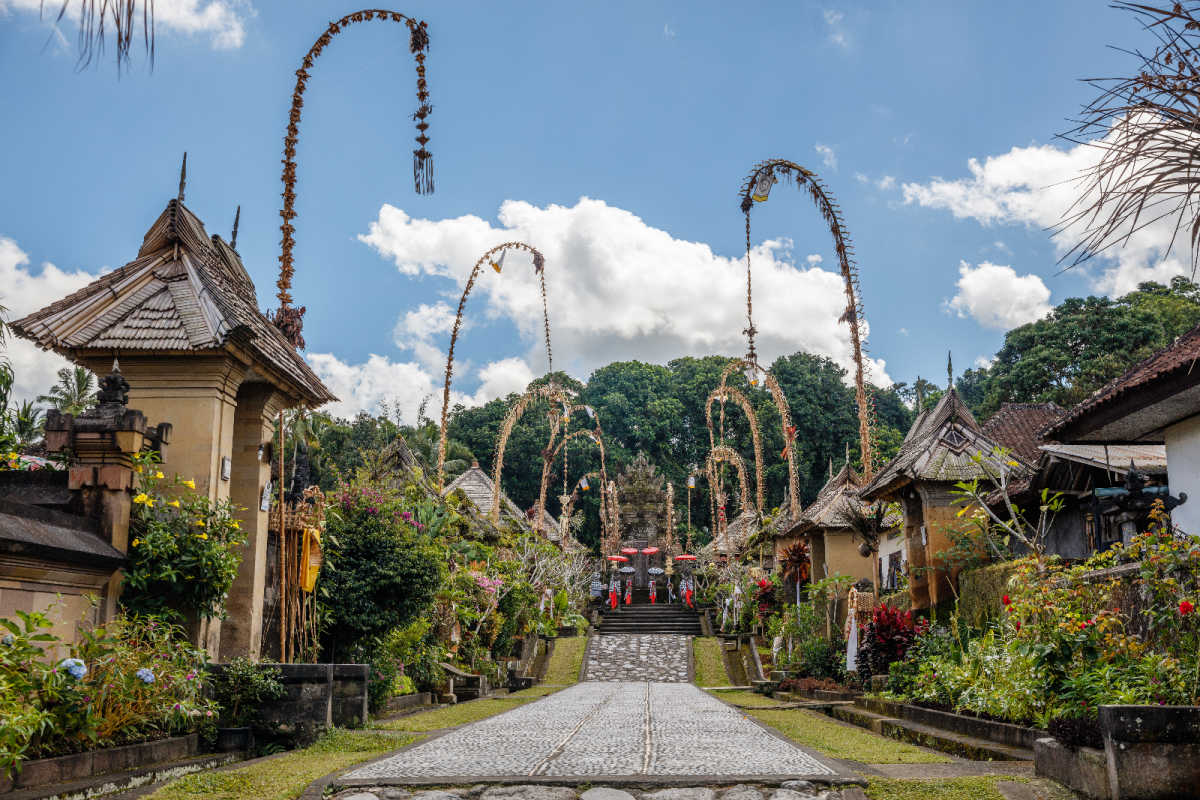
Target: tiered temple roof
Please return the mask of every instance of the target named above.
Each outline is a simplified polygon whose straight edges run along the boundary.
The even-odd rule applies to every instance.
[[[115,352],[128,355],[233,352],[262,373],[264,377],[314,407],[336,399],[279,331],[257,308],[255,288],[237,252],[217,235],[209,236],[200,220],[177,199],[172,199],[147,232],[136,259],[68,296],[11,324],[16,334],[74,360],[91,355]]]

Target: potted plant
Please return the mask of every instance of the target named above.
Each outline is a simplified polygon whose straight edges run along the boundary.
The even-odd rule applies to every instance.
[[[214,676],[213,684],[214,698],[221,707],[217,733],[217,749],[222,752],[249,750],[253,745],[253,733],[252,724],[257,716],[259,703],[281,698],[285,691],[281,681],[282,673],[278,668],[257,664],[244,657],[238,657],[220,667]]]

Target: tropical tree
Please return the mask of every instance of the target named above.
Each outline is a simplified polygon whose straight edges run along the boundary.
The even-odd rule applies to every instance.
[[[12,433],[19,448],[26,448],[37,442],[43,436],[44,411],[31,400],[24,400],[10,415]]]
[[[96,403],[96,379],[92,372],[81,366],[60,368],[57,373],[58,381],[46,394],[37,397],[38,402],[47,403],[64,414],[78,415]]]

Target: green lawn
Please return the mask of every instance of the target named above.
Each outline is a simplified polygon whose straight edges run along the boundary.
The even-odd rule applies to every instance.
[[[727,702],[743,707],[764,708],[782,705],[782,701],[747,690],[710,690],[711,694]]]
[[[875,764],[932,763],[946,763],[951,760],[946,756],[876,734],[870,731],[839,722],[816,712],[797,709],[785,710],[762,710],[747,710],[748,715],[768,725],[799,744],[816,750],[831,757]]]
[[[695,637],[693,643],[694,683],[699,687],[729,686],[730,682],[723,663],[719,641],[711,637]]]
[[[325,775],[409,744],[417,738],[412,736],[397,736],[366,732],[356,732],[334,729],[311,746],[240,768],[222,771],[208,771],[183,777],[166,784],[149,796],[148,800],[293,800],[313,781]]]
[[[413,732],[424,732],[453,727],[481,720],[508,711],[578,682],[587,641],[585,637],[558,638],[548,664],[544,681],[537,686],[511,694],[477,700],[405,716],[392,720],[373,723],[374,728]]]

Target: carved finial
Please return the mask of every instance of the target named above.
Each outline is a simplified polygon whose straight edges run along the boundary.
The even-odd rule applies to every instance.
[[[181,205],[184,201],[186,184],[186,172],[187,154],[185,150],[183,155],[180,176],[177,200]]]
[[[108,375],[100,379],[97,397],[97,403],[102,406],[116,404],[124,406],[127,402],[130,386],[119,370],[119,365],[114,358],[113,371]]]
[[[114,357],[113,365],[111,372],[118,374],[120,373],[119,361],[117,357]]]
[[[947,389],[950,390],[953,388],[953,374],[952,351],[948,351],[947,372],[948,380]]]
[[[240,220],[240,205],[238,205],[232,230],[230,243],[230,247],[236,251],[237,238]]]

